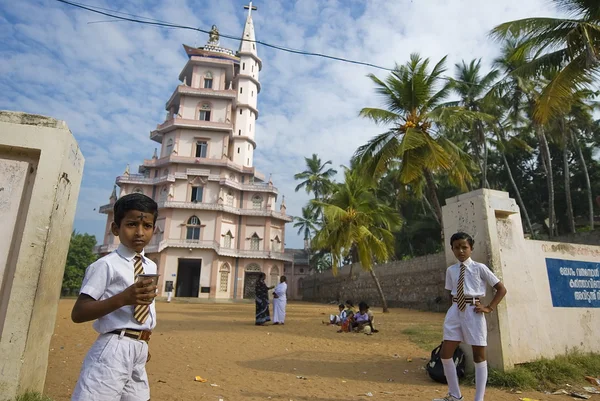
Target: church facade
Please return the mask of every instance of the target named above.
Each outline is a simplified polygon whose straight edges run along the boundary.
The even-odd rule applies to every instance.
[[[180,82],[166,103],[166,118],[150,135],[150,139],[160,144],[153,157],[144,161],[137,174],[130,173],[129,168],[118,178],[108,204],[101,207],[99,212],[107,214],[104,243],[96,249],[101,256],[116,249],[118,241],[110,231],[117,194],[116,187],[120,187],[119,196],[135,192],[143,193],[157,201],[160,210],[153,240],[145,250],[147,256],[157,263],[160,275],[159,296],[173,287],[174,297],[186,297],[234,299],[253,298],[255,282],[261,272],[266,273],[268,285],[274,285],[283,273],[285,262],[290,262],[293,257],[284,253],[285,224],[293,219],[286,213],[285,201],[278,202],[278,191],[271,181],[255,169],[253,159],[256,143],[257,98],[262,88],[258,77],[263,64],[257,53],[252,13],[253,8],[250,4],[239,50],[235,52],[220,46],[218,30],[214,26],[204,47],[194,48],[183,45],[189,59],[179,75]]]

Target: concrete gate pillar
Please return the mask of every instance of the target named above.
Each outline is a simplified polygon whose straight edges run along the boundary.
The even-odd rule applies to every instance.
[[[84,160],[77,144],[65,122],[46,117],[16,112],[0,111],[0,357],[0,401],[12,400],[15,396],[30,391],[43,392],[48,360],[49,345],[53,333],[62,280],[83,170]]]
[[[510,198],[506,192],[485,189],[481,189],[448,199],[443,207],[443,216],[446,260],[448,266],[457,262],[449,242],[452,235],[460,231],[465,232],[473,236],[475,243],[472,259],[485,264],[503,281],[503,276],[498,228],[502,226],[510,227],[510,236],[523,239],[524,235],[518,206],[514,200]],[[506,304],[503,300],[494,313],[486,315],[488,330],[488,341],[487,358],[489,366],[498,369],[503,369],[507,367],[504,362],[504,355],[501,336],[502,326],[506,317]],[[472,364],[472,355],[471,346],[461,346],[467,355],[468,364]],[[487,296],[481,303],[489,303],[493,297],[494,290],[488,287]],[[510,225],[504,224],[509,220]]]

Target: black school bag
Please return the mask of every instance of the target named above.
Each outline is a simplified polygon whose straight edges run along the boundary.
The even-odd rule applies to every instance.
[[[431,357],[430,361],[426,364],[426,370],[429,376],[435,381],[440,383],[447,384],[440,355],[442,343],[431,352]],[[454,363],[456,367],[457,371],[458,378],[461,378],[465,376],[465,356],[463,352],[460,348],[457,348],[454,353],[453,358]]]

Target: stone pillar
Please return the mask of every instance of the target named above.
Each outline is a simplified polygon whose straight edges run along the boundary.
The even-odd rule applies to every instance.
[[[475,244],[472,259],[485,264],[503,281],[503,275],[501,259],[501,247],[499,237],[499,230],[506,230],[508,220],[510,224],[510,233],[504,232],[503,235],[508,235],[515,238],[524,238],[523,230],[518,206],[514,200],[508,197],[508,193],[494,190],[481,189],[457,196],[446,200],[446,204],[443,208],[443,215],[446,261],[448,266],[457,262],[451,249],[449,241],[453,234],[460,231],[470,234],[475,239]],[[508,338],[508,324],[506,302],[502,301],[494,313],[486,315],[488,331],[488,339],[487,358],[490,366],[497,369],[504,369],[511,366],[505,362],[505,348],[509,345],[508,341],[502,342],[501,334]],[[493,288],[488,288],[486,297],[481,303],[489,303],[494,292]],[[462,347],[468,356],[467,360],[472,364],[472,352],[470,347]]]
[[[46,117],[15,112],[0,111],[0,222],[0,349],[0,401],[12,400],[16,395],[29,391],[43,392],[47,367],[49,344],[53,333],[62,280],[83,169],[84,160],[76,142],[65,122]]]

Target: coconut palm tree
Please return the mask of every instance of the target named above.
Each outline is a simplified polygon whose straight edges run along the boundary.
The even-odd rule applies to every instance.
[[[545,84],[536,102],[533,116],[541,124],[548,122],[553,114],[562,110],[564,102],[568,100],[575,91],[589,87],[589,78],[598,78],[600,73],[600,3],[596,0],[552,0],[556,7],[570,15],[566,18],[528,18],[504,23],[491,30],[491,37],[501,40],[517,36],[520,40],[519,53],[533,52],[539,55],[521,66],[513,73],[523,76],[539,75],[551,68],[557,68],[558,72],[550,81]]]
[[[442,75],[445,70],[445,57],[441,60],[429,72],[429,59],[423,59],[417,54],[412,54],[409,61],[404,65],[398,65],[384,81],[372,74],[368,75],[375,84],[377,93],[382,95],[386,108],[363,108],[359,115],[371,119],[376,123],[391,126],[385,133],[376,136],[366,144],[358,148],[353,159],[353,165],[361,166],[368,176],[378,178],[393,165],[400,164],[399,178],[402,184],[411,184],[419,194],[426,187],[428,199],[433,206],[437,221],[442,225],[442,211],[438,196],[435,175],[440,172],[446,173],[454,184],[465,191],[472,180],[470,168],[470,159],[466,153],[438,133],[437,129],[440,124],[447,126],[456,126],[462,123],[469,123],[482,114],[466,110],[462,107],[448,105],[443,103],[451,91],[451,83],[444,80]]]
[[[482,102],[486,94],[490,89],[499,75],[499,71],[492,70],[483,76],[481,72],[481,59],[478,60],[474,59],[467,65],[463,59],[462,64],[455,64],[456,72],[456,77],[452,81],[452,89],[459,95],[460,99],[459,104],[469,111],[482,112]],[[478,119],[468,125],[468,130],[473,150],[474,158],[480,169],[481,173],[480,188],[490,188],[487,179],[488,144],[484,122]]]
[[[300,173],[294,175],[294,180],[304,180],[294,188],[296,192],[303,188],[305,189],[307,193],[313,193],[315,200],[321,199],[328,191],[331,185],[331,180],[337,173],[336,169],[326,167],[332,163],[331,159],[324,163],[323,164],[317,154],[313,154],[311,158],[305,158],[306,165],[307,169]]]
[[[529,117],[528,121],[538,140],[543,169],[547,180],[548,196],[549,235],[554,236],[556,232],[555,194],[551,155],[544,125],[533,117],[540,94],[535,81],[529,77],[520,76],[514,72],[530,61],[530,54],[520,41],[514,38],[509,38],[503,44],[500,57],[496,58],[494,63],[505,75],[497,86],[500,91],[504,92],[509,113],[509,119],[512,124],[517,125],[523,122],[523,113]]]
[[[316,249],[328,249],[331,253],[334,272],[344,258],[351,256],[354,263],[359,262],[364,270],[369,272],[375,283],[381,300],[384,312],[388,312],[387,303],[374,269],[374,263],[387,261],[394,255],[394,236],[392,231],[400,226],[400,217],[397,212],[387,205],[381,202],[375,195],[374,182],[355,170],[346,169],[344,182],[336,185],[330,197],[325,201],[314,201],[323,208],[324,220],[322,228],[316,233],[313,243]]]
[[[573,105],[569,114],[567,124],[570,129],[571,136],[570,138],[572,145],[576,152],[580,161],[585,181],[587,195],[589,215],[589,225],[590,229],[594,230],[594,205],[589,172],[581,147],[581,137],[588,136],[590,132],[597,129],[598,124],[594,121],[593,114],[594,110],[599,108],[597,102],[591,100],[593,93],[584,90],[576,95],[577,100]]]
[[[314,234],[318,229],[317,212],[314,207],[310,202],[308,205],[302,208],[302,216],[297,216],[293,218],[295,222],[293,226],[294,228],[298,228],[298,235],[303,234],[305,244],[305,248],[309,249],[311,245],[311,239]]]

